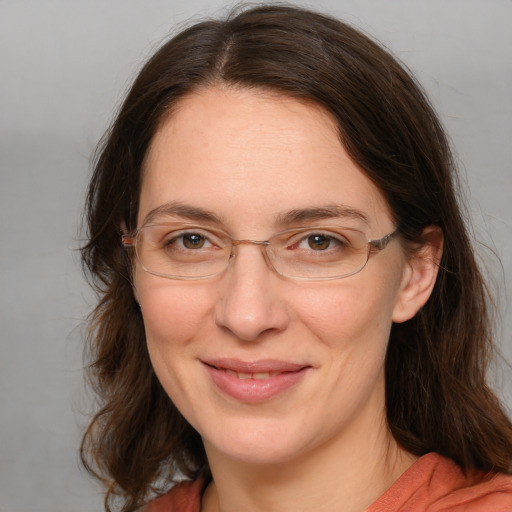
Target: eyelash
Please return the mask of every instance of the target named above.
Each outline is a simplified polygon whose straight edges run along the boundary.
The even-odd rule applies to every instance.
[[[164,238],[163,247],[167,248],[171,246],[177,247],[181,250],[195,250],[197,249],[187,248],[184,241],[185,237],[195,235],[202,238],[201,239],[205,242],[209,243],[212,248],[215,244],[211,242],[209,237],[197,231],[187,231],[176,234],[172,233],[172,237],[167,239],[167,236]],[[202,250],[203,246],[200,247]],[[181,240],[181,242],[177,241]]]
[[[191,250],[206,249],[217,245],[211,239],[211,237],[198,231],[188,231],[175,234],[173,233],[170,238],[164,237],[163,247],[167,247],[174,246],[179,249],[184,250]],[[325,238],[328,243],[328,246],[322,249],[309,246],[310,249],[315,252],[321,252],[345,247],[350,244],[345,240],[340,237],[328,232],[319,232],[313,231],[311,232],[300,233],[301,237],[299,240],[284,245],[289,249],[292,248],[301,249],[300,246],[304,243],[308,243],[311,238],[316,236]],[[187,236],[193,236],[195,235],[200,237],[203,244],[207,244],[207,246],[201,245],[199,248],[187,247],[185,240]],[[306,247],[302,248],[307,250]]]
[[[314,231],[312,232],[301,233],[301,237],[298,241],[293,243],[292,246],[299,247],[303,243],[308,243],[311,238],[316,236],[326,238],[329,244],[329,245],[323,249],[315,249],[309,245],[309,248],[315,252],[321,252],[329,250],[334,250],[337,248],[342,248],[346,247],[350,244],[345,240],[340,237],[328,232],[318,232]],[[332,244],[335,247],[331,247]]]

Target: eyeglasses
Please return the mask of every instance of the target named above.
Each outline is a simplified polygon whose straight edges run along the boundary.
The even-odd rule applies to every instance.
[[[133,233],[122,235],[122,243],[127,248],[135,248],[137,258],[144,270],[153,275],[170,279],[193,280],[206,279],[220,274],[225,271],[236,256],[238,246],[253,244],[259,246],[269,267],[282,277],[300,280],[328,280],[344,278],[360,272],[365,266],[371,254],[382,251],[397,233],[397,229],[378,240],[368,240],[365,234],[352,228],[340,227],[308,227],[281,231],[266,241],[246,240],[234,240],[223,231],[193,224],[177,223],[162,223],[143,226]]]

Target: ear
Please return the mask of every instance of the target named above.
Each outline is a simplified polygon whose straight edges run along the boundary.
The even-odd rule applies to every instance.
[[[443,242],[444,238],[441,228],[434,226],[429,226],[423,230],[422,236],[425,241],[424,244],[414,250],[406,264],[400,288],[394,308],[392,320],[396,323],[404,322],[412,318],[428,300],[434,287],[443,250]]]

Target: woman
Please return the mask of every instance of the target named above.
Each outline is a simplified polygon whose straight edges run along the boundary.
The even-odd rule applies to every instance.
[[[420,88],[392,56],[365,36],[337,20],[294,7],[264,6],[243,11],[226,20],[198,23],[167,42],[141,70],[98,153],[86,206],[90,241],[83,249],[84,263],[98,287],[101,301],[92,316],[90,376],[103,403],[85,435],[82,450],[85,465],[108,484],[106,509],[119,497],[122,511],[136,510],[183,476],[188,480],[146,506],[148,511],[317,510],[371,511],[412,510],[512,510],[512,426],[484,378],[492,347],[486,289],[478,269],[457,200],[453,164],[444,132]]]

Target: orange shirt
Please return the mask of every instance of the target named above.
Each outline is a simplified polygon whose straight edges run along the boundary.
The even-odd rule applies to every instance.
[[[485,473],[474,471],[466,476],[455,462],[434,453],[429,453],[419,459],[394,483],[390,489],[368,508],[365,512],[512,512],[512,476],[499,473]]]
[[[201,497],[205,482],[201,479],[193,481],[185,481],[178,484],[172,488],[169,492],[150,503],[144,510],[144,512],[200,512]]]
[[[435,453],[430,453],[420,458],[376,501],[365,512],[512,512],[512,476],[498,473],[485,473],[474,471],[466,476],[454,462]],[[191,482],[184,482],[177,485],[166,494],[148,505],[146,512],[200,512],[200,502],[204,484],[202,480]]]

